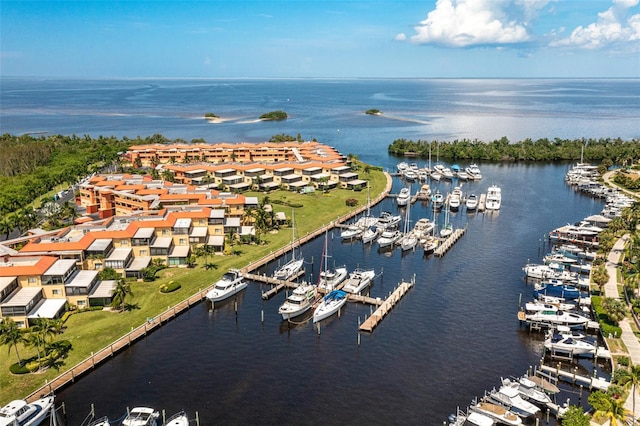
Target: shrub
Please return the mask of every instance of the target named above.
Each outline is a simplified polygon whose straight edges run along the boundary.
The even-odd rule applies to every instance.
[[[18,375],[31,373],[30,372],[26,365],[21,365],[20,363],[16,363],[11,365],[9,369],[12,374],[16,374]]]
[[[169,293],[177,290],[181,288],[181,284],[177,283],[173,281],[168,282],[170,283],[164,284],[160,287],[161,294],[162,293]]]
[[[604,337],[609,337],[610,334],[613,337],[619,337],[622,335],[622,331],[620,327],[600,321],[600,325],[602,333]]]
[[[347,206],[352,207],[356,206],[358,204],[358,200],[353,198],[350,198],[346,200],[345,203]]]
[[[617,357],[617,363],[622,366],[627,366],[627,368],[630,364],[630,360],[629,357],[625,356],[621,356]],[[616,371],[618,371],[617,369]]]

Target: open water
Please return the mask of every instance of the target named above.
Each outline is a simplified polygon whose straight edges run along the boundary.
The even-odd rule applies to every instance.
[[[57,395],[66,404],[70,426],[79,424],[94,403],[97,414],[119,419],[127,406],[148,405],[173,413],[183,409],[193,417],[198,411],[202,424],[441,424],[449,414],[500,383],[500,377],[520,375],[539,362],[542,351],[541,337],[521,329],[516,318],[518,302],[530,300],[532,288],[523,282],[522,265],[538,260],[550,249],[543,238],[551,229],[601,211],[602,203],[574,191],[562,181],[569,164],[480,164],[484,180],[463,184],[463,192],[481,194],[493,183],[502,187],[503,205],[499,212],[468,214],[463,210],[451,215],[454,226],[467,226],[467,233],[443,258],[423,257],[421,253],[379,252],[376,246],[341,242],[337,235],[329,234],[329,251],[336,265],[371,267],[383,275],[376,278],[371,295],[384,297],[401,281],[416,276],[416,285],[372,334],[362,334],[358,347],[358,320],[369,314],[369,307],[349,303],[342,315],[323,322],[320,333],[309,323],[290,328],[276,313],[286,294],[263,302],[258,284],[251,284],[238,298],[237,316],[230,301],[212,309],[203,302]],[[511,138],[638,137],[640,112],[637,81],[615,80],[256,80],[111,80],[87,81],[2,79],[1,131],[12,133],[41,132],[128,136],[162,134],[170,138],[203,138],[209,142],[262,141],[277,133],[298,134],[335,146],[344,153],[353,153],[371,164],[392,168],[402,159],[390,157],[385,149],[395,139]],[[323,241],[322,237],[302,247],[311,279],[317,279]],[[292,117],[284,122],[254,122],[258,115],[276,109],[283,109]],[[199,117],[207,110],[234,120],[209,125]],[[418,203],[411,208],[412,220],[433,216],[428,206]],[[373,213],[398,210],[390,198],[373,208]],[[384,111],[384,117],[370,117],[361,113],[370,107]],[[569,389],[561,395],[579,404],[577,389]],[[446,194],[454,185],[444,182],[434,185]],[[593,366],[583,362],[580,368],[588,374]],[[404,184],[396,180],[394,193]]]

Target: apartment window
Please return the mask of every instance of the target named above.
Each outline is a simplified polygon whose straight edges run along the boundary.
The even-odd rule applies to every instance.
[[[144,250],[140,250],[140,256],[147,256],[148,254],[148,250],[146,249],[142,249]]]
[[[84,308],[86,304],[86,301],[84,300],[78,300],[77,303],[78,308]]]
[[[61,291],[58,289],[54,289],[53,288],[52,293],[54,296],[59,295],[61,295]]]
[[[186,238],[180,238],[179,241],[179,245],[186,245],[187,243],[187,242]]]
[[[30,284],[36,284],[37,282],[37,278],[35,277],[29,277],[27,281],[29,285]]]

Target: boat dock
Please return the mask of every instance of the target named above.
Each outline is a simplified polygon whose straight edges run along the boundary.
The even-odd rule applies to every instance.
[[[434,253],[435,256],[442,257],[462,236],[466,231],[466,226],[463,228],[459,228],[454,230],[454,231],[448,238],[441,242],[435,250]]]
[[[390,296],[381,303],[376,311],[367,318],[365,320],[359,327],[359,331],[373,332],[373,330],[380,322],[413,286],[415,282],[415,275],[410,282],[401,282],[395,290],[390,295]]]
[[[477,208],[477,211],[481,212],[485,210],[486,204],[486,195],[487,194],[484,193],[480,194],[479,200]]]
[[[541,365],[537,372],[538,375],[547,379],[553,382],[557,382],[560,379],[570,383],[589,387],[591,389],[606,390],[610,386],[610,382],[603,378],[583,376],[579,375],[574,371],[568,371],[562,370],[560,365],[556,367]]]
[[[267,284],[275,286],[266,292],[262,293],[262,299],[267,300],[275,295],[284,288],[296,288],[298,285],[298,283],[291,281],[280,280],[266,275],[261,275],[248,273],[244,273],[243,277],[248,280]],[[305,274],[305,270],[303,269],[295,274],[292,278],[294,280]]]

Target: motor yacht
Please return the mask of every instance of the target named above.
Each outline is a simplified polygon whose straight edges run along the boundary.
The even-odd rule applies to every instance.
[[[221,279],[216,282],[213,288],[206,294],[206,298],[212,302],[220,301],[232,296],[247,287],[247,283],[239,270],[232,269],[225,273]]]
[[[279,307],[278,312],[285,321],[301,315],[308,311],[312,306],[317,294],[316,286],[308,283],[303,283],[294,289],[291,294],[289,294],[284,303]]]

